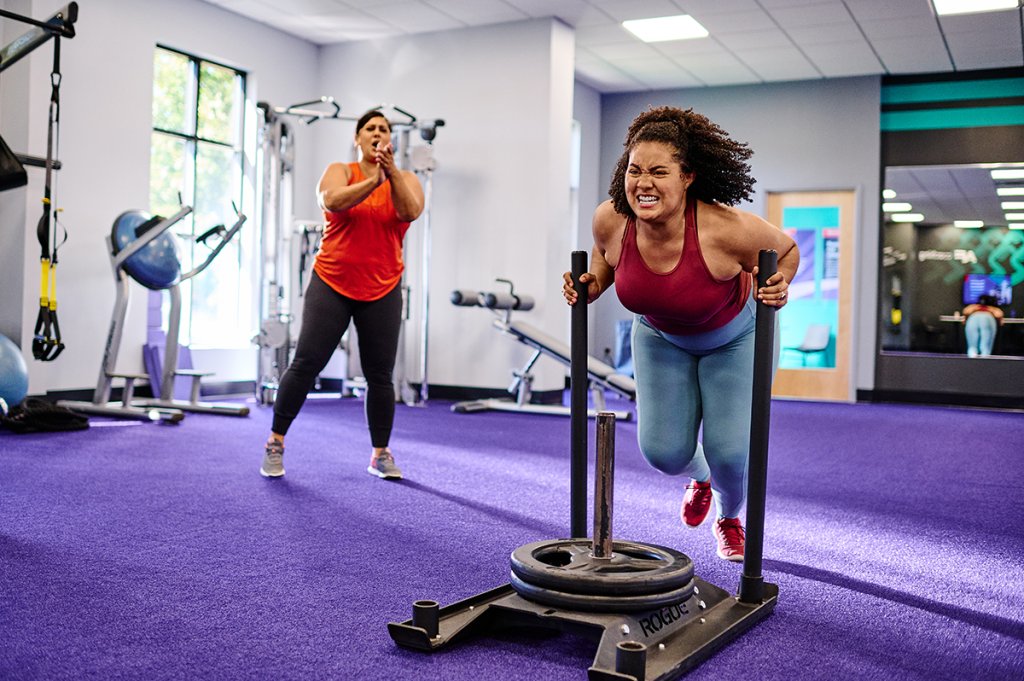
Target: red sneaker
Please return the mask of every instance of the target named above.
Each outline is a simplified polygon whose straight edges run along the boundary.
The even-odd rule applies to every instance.
[[[685,490],[687,490],[682,503],[681,516],[683,523],[689,527],[696,528],[704,522],[710,510],[712,502],[712,493],[710,481],[701,483],[693,479]]]
[[[717,555],[723,559],[734,562],[742,562],[744,558],[745,542],[745,531],[739,518],[718,518],[713,525],[713,533],[718,542]]]

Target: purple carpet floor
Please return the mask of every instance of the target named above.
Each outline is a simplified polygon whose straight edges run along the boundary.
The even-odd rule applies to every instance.
[[[284,479],[266,480],[257,473],[271,414],[258,408],[247,419],[190,414],[180,426],[112,422],[96,418],[87,432],[0,436],[0,679],[123,679],[566,680],[585,680],[597,646],[589,639],[567,634],[506,629],[428,654],[398,648],[387,633],[387,622],[408,620],[413,600],[432,599],[444,605],[508,583],[508,554],[523,543],[569,535],[569,421],[559,417],[501,413],[453,414],[442,401],[423,408],[398,407],[392,446],[406,480],[382,481],[365,473],[369,449],[359,400],[310,399],[288,437]],[[776,612],[687,675],[687,680],[1024,680],[1024,415],[933,407],[774,402],[772,410],[764,575],[781,589]],[[663,476],[647,466],[636,446],[634,421],[617,426],[614,536],[677,548],[691,557],[702,579],[734,592],[741,567],[716,558],[709,524],[692,531],[681,526],[677,514],[685,480]]]

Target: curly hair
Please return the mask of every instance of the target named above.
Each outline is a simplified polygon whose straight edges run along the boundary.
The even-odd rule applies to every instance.
[[[695,179],[687,191],[700,200],[708,203],[716,202],[732,206],[750,198],[755,181],[751,176],[748,160],[753,153],[747,144],[735,141],[719,126],[702,114],[669,106],[661,106],[641,113],[632,122],[627,132],[623,153],[618,162],[613,175],[609,191],[615,211],[630,218],[635,216],[626,198],[625,177],[631,153],[640,142],[659,142],[674,148],[673,158],[678,161],[684,170],[695,172]]]

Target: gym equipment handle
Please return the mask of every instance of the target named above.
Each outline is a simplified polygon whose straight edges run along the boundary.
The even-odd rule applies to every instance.
[[[580,278],[587,270],[587,251],[572,251],[571,258],[571,278],[578,297],[571,314],[570,369],[571,470],[570,483],[570,514],[571,518],[570,535],[574,538],[586,537],[587,481],[587,452],[588,384],[587,367],[588,363],[587,312],[588,303],[587,286],[580,282]]]
[[[763,600],[763,586],[762,565],[766,491],[767,463],[774,350],[774,335],[776,308],[758,302],[756,311],[752,400],[751,413],[746,533],[743,570],[739,590],[739,601],[760,604]],[[767,279],[776,273],[778,254],[773,250],[763,250],[759,252],[757,288],[765,287]]]

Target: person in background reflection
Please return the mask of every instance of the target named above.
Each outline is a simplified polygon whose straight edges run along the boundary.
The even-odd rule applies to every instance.
[[[965,307],[962,312],[967,344],[967,353],[969,357],[987,356],[991,355],[998,326],[1003,323],[1004,315],[994,296],[985,294],[979,297],[978,302]]]

